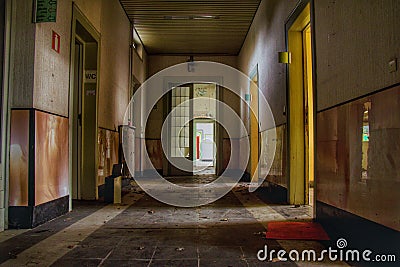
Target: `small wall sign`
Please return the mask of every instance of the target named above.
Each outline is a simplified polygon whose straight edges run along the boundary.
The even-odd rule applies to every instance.
[[[34,15],[33,17],[34,23],[51,22],[56,22],[57,10],[57,0],[34,0]]]
[[[97,81],[97,70],[85,70],[85,83],[96,83]]]
[[[86,96],[95,96],[96,94],[96,90],[86,90]]]
[[[53,31],[52,32],[52,49],[58,53],[60,53],[60,35]]]

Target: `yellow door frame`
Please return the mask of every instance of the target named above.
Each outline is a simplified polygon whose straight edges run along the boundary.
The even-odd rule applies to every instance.
[[[306,176],[305,204],[309,204],[313,205],[313,203],[310,203],[310,188],[314,181],[314,146],[315,148],[314,139],[314,109],[313,86],[312,63],[311,26],[310,22],[302,32],[303,38],[303,52],[304,56],[303,65],[304,71],[303,75],[304,79],[304,95],[305,93],[304,102],[305,107],[306,105],[305,116],[305,178]]]
[[[303,56],[304,48],[304,43],[303,32],[311,23],[311,1],[303,1],[298,5],[286,24],[287,43],[287,47],[290,54],[290,64],[288,64],[288,88],[287,93],[288,115],[288,200],[289,204],[308,204],[308,177],[314,173],[314,124],[314,108],[315,102],[312,85],[312,75],[307,75],[307,69],[312,71],[312,64],[310,69],[309,68],[312,60],[304,60]],[[311,96],[307,101],[307,105],[309,106],[308,115],[310,134],[306,143],[305,125],[306,113],[304,109],[305,105],[305,92]],[[310,56],[313,50],[309,50]]]
[[[249,87],[250,100],[249,111],[249,117],[250,121],[249,125],[250,131],[250,181],[253,183],[258,183],[259,175],[259,170],[258,166],[260,149],[259,146],[259,124],[258,120],[259,116],[259,107],[258,74],[258,66],[257,64],[251,73],[250,76],[251,81]]]

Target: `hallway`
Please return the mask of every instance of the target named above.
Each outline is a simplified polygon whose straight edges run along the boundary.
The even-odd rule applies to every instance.
[[[275,265],[302,266],[337,265],[374,266],[379,262],[396,265],[400,258],[400,111],[400,49],[400,0],[394,0],[178,0],[1,0],[0,8],[0,266],[264,266]]]
[[[303,248],[320,250],[323,246],[317,241],[298,241],[269,240],[265,239],[266,226],[268,222],[281,220],[306,221],[311,220],[311,211],[309,206],[268,205],[259,199],[256,193],[248,193],[246,183],[240,183],[233,191],[214,203],[199,208],[177,208],[165,205],[144,194],[138,187],[131,187],[124,197],[123,205],[103,205],[91,202],[76,203],[74,211],[29,231],[18,234],[18,229],[11,238],[4,240],[4,232],[0,241],[0,260],[4,266],[72,266],[265,266],[267,262],[257,261],[257,251],[268,245],[268,249],[299,249]],[[186,184],[190,178],[177,178]],[[292,262],[287,262],[284,266],[297,266]]]

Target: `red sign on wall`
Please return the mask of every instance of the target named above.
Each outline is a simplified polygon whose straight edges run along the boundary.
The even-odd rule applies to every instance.
[[[52,49],[58,53],[60,53],[60,35],[53,31],[52,32]]]

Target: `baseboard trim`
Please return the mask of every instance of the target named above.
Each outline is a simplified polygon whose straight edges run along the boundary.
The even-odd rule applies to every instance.
[[[28,229],[33,228],[44,223],[60,216],[68,212],[69,204],[69,196],[64,196],[64,197],[33,207],[29,206],[9,206],[9,228],[18,229]]]
[[[398,249],[400,246],[400,232],[372,221],[349,212],[338,208],[320,201],[316,201],[316,220],[322,224],[332,240],[326,244],[336,248],[336,241],[340,238],[346,239],[348,244],[348,248],[363,250],[368,249],[375,253],[386,254],[395,254],[398,261],[400,258],[400,253]],[[359,265],[356,262],[355,265]]]

